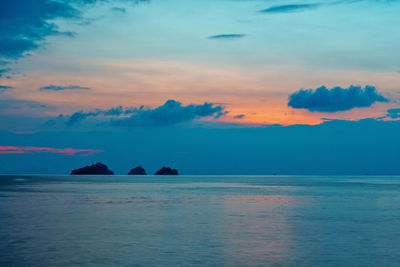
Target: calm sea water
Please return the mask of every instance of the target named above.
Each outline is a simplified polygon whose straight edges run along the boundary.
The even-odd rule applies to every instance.
[[[80,265],[103,266],[342,266],[400,266],[400,177],[339,176],[131,176],[0,176],[0,266],[63,266]]]

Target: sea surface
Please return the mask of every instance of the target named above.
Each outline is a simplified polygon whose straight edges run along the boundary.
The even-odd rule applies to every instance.
[[[400,177],[390,176],[0,176],[0,266],[264,266],[400,266]]]

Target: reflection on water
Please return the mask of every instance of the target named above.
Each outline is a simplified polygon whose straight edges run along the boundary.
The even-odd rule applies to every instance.
[[[289,260],[286,256],[288,253],[287,249],[291,240],[289,225],[287,219],[287,215],[291,214],[296,205],[297,197],[290,196],[272,195],[263,196],[261,195],[238,195],[227,197],[224,202],[224,210],[227,216],[226,227],[221,231],[226,235],[226,239],[232,242],[225,247],[227,256],[233,259],[232,264],[237,264],[241,266],[252,264],[261,266],[266,263],[272,264],[289,265]]]
[[[110,266],[132,265],[139,266],[275,266],[378,266],[400,266],[400,253],[397,247],[400,242],[400,177],[380,177],[234,176],[133,177],[129,176],[78,177],[62,176],[0,176],[0,265],[22,266],[75,265]]]

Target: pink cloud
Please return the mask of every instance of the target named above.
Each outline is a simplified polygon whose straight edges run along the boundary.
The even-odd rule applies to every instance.
[[[89,156],[96,153],[103,152],[105,152],[103,150],[91,149],[83,149],[63,148],[63,149],[47,147],[40,147],[20,146],[0,146],[0,154],[22,154],[43,153],[50,153],[63,154],[71,156]]]

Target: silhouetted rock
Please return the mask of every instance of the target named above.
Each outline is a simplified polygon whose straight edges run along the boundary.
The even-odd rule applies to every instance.
[[[178,171],[176,169],[172,169],[168,167],[163,167],[154,174],[156,175],[178,175]]]
[[[113,171],[109,170],[107,166],[106,165],[101,163],[96,163],[98,164],[93,164],[89,166],[86,166],[82,168],[76,169],[71,172],[71,175],[113,175],[114,173]]]
[[[145,170],[145,169],[140,166],[133,168],[129,173],[129,175],[145,175],[147,174]]]

